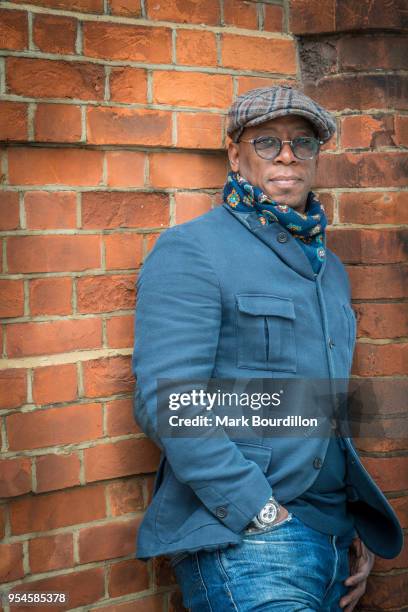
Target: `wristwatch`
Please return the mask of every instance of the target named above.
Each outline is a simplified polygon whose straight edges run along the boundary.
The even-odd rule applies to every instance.
[[[279,517],[280,512],[280,508],[279,504],[275,498],[272,495],[260,511],[252,520],[249,524],[247,528],[265,529],[275,523]]]

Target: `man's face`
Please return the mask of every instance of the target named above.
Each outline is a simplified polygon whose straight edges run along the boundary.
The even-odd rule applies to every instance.
[[[286,204],[299,212],[304,212],[308,193],[311,189],[315,178],[318,157],[308,160],[301,160],[295,157],[288,143],[284,144],[278,156],[271,160],[266,160],[260,157],[256,152],[253,144],[247,142],[229,143],[228,152],[231,168],[235,172],[237,172],[251,184],[258,187],[266,194],[280,204]],[[298,136],[316,136],[311,123],[301,116],[289,115],[270,120],[257,126],[245,128],[240,138],[247,140],[264,136],[276,136],[283,140],[291,140]]]

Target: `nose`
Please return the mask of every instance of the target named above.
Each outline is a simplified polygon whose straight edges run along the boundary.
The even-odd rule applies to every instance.
[[[282,163],[286,165],[297,161],[297,159],[294,155],[290,145],[289,142],[283,142],[282,147],[279,153],[274,159],[275,162]]]

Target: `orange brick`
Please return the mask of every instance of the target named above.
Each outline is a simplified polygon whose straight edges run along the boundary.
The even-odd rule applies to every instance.
[[[34,185],[46,185],[50,184],[89,186],[98,185],[102,179],[103,152],[95,150],[34,148],[13,148],[8,151],[9,174],[10,184]]]
[[[177,224],[183,223],[209,211],[211,208],[211,196],[207,194],[183,192],[178,192],[175,197],[176,201],[176,208],[175,212]]]
[[[78,311],[82,313],[90,313],[109,312],[124,309],[128,310],[134,307],[135,303],[135,276],[129,275],[89,276],[78,279],[77,288]]]
[[[140,429],[136,423],[133,414],[133,399],[121,399],[109,402],[106,406],[106,434],[110,437],[135,433],[140,433]]]
[[[11,450],[24,450],[57,445],[76,443],[101,437],[103,435],[102,412],[102,405],[93,403],[69,406],[62,408],[52,408],[23,413],[15,413],[6,417],[6,425],[9,438],[9,445]],[[36,435],[31,435],[34,430]]]
[[[19,50],[26,49],[28,45],[28,24],[27,13],[23,11],[9,10],[0,10],[0,49]]]
[[[224,0],[224,21],[226,25],[231,25],[242,28],[257,29],[258,25],[257,8],[257,4],[251,2],[239,0]]]
[[[84,193],[82,200],[82,227],[88,229],[103,229],[125,227],[138,227],[142,228],[159,227],[167,227],[169,223],[169,198],[168,194],[152,193],[102,192]]]
[[[193,72],[159,71],[155,71],[153,75],[153,102],[161,104],[169,104],[179,106],[203,108],[226,108],[231,103],[232,97],[232,77],[228,75],[215,74],[215,75]]]
[[[75,19],[53,15],[39,14],[35,14],[33,28],[33,40],[38,49],[44,52],[64,54],[75,53],[75,46],[77,27],[77,22]]]
[[[341,229],[330,231],[328,237],[328,246],[341,258],[343,262],[352,263],[378,263],[380,264],[405,262],[404,244],[406,243],[407,235],[406,230],[386,229]]]
[[[124,67],[111,67],[110,78],[110,98],[112,101],[126,103],[146,103],[147,99],[147,80],[146,71],[138,68]]]
[[[109,235],[104,237],[106,256],[106,269],[134,269],[140,266],[143,254],[142,252],[143,242],[142,235],[133,233],[122,233]]]
[[[185,148],[196,148],[221,149],[223,145],[223,116],[207,113],[177,113],[177,128],[178,132],[177,139],[177,146]]]
[[[90,144],[140,144],[144,146],[170,146],[172,142],[171,112],[167,111],[160,111],[147,109],[137,110],[125,108],[101,107],[92,107],[87,110],[87,139]]]
[[[129,519],[127,520],[117,521],[101,525],[84,528],[80,530],[78,539],[80,564],[98,561],[125,556],[133,553],[134,547],[134,543],[140,519]]]
[[[134,378],[132,374],[130,359],[127,357],[119,356],[117,357],[106,358],[84,362],[83,367],[85,394],[88,397],[108,396],[118,393],[128,393],[134,390]]]
[[[5,525],[6,521],[5,506],[0,506],[0,539],[3,539],[5,534]]]
[[[6,62],[6,81],[9,93],[33,97],[46,98],[77,98],[85,100],[102,100],[104,95],[104,66],[89,63],[30,58],[7,57]]]
[[[20,228],[19,207],[19,195],[17,192],[7,191],[0,191],[0,230],[4,231],[16,229]]]
[[[36,464],[37,484],[36,493],[71,487],[80,484],[79,474],[80,472],[80,463],[78,455],[75,452],[67,455],[48,454],[36,458]]]
[[[108,493],[112,516],[120,516],[131,512],[135,512],[143,509],[144,507],[142,480],[141,478],[127,478],[127,479],[109,483],[106,488]]]
[[[27,105],[22,103],[10,102],[1,101],[0,104],[0,139],[13,141],[17,140],[28,140],[27,115]]]
[[[347,271],[351,280],[352,294],[354,299],[402,298],[408,297],[408,284],[406,283],[407,271],[407,266],[402,264],[394,264],[385,266],[381,265],[375,266],[348,266]]]
[[[408,489],[408,457],[401,456],[399,457],[365,457],[361,459],[365,467],[373,477],[383,491],[394,491]]]
[[[61,533],[50,536],[35,538],[28,541],[29,561],[30,568],[32,573],[40,573],[65,568],[72,567],[74,563],[73,556],[73,539],[72,534],[66,533]]]
[[[13,273],[76,271],[98,268],[100,267],[100,238],[96,236],[53,236],[16,236],[8,239],[8,259],[9,271]]]
[[[104,13],[104,5],[103,0],[31,0],[30,4],[42,6],[50,8],[61,9],[69,11],[75,11],[89,13]],[[26,4],[26,0],[14,0],[14,4],[22,3]]]
[[[357,115],[343,117],[341,121],[341,143],[344,148],[360,148],[384,146],[391,146],[394,144],[393,137],[394,128],[392,115]]]
[[[373,338],[395,338],[408,336],[408,319],[406,303],[356,303],[354,309],[358,318],[358,328],[359,336],[363,336]]]
[[[145,163],[146,159],[145,153],[134,151],[106,151],[107,173],[107,185],[111,187],[139,187],[144,186]]]
[[[389,500],[397,514],[401,525],[404,528],[408,527],[408,496],[399,497],[393,498]]]
[[[129,348],[133,347],[134,339],[134,319],[133,315],[122,315],[113,317],[107,320],[107,343],[110,348]]]
[[[390,344],[381,345],[365,343],[357,343],[356,351],[352,373],[362,376],[386,376],[403,375],[406,373],[408,365],[408,344],[404,343]]]
[[[0,478],[0,497],[13,497],[21,495],[31,491],[32,487],[31,476],[31,459],[26,457],[20,457],[13,459],[5,459],[0,462],[1,477]]]
[[[77,399],[77,370],[75,364],[63,364],[59,365],[54,365],[35,368],[33,374],[33,399],[36,404],[43,404],[63,402],[69,401]]]
[[[148,19],[170,21],[182,23],[194,23],[212,25],[217,25],[219,22],[219,4],[217,0],[197,0],[194,2],[187,0],[168,0],[165,2],[158,2],[155,0],[147,0],[146,6]]]
[[[191,30],[183,29],[177,31],[177,41],[176,46],[177,60],[177,64],[208,66],[215,66],[217,63],[217,53],[215,36],[212,32],[208,32],[200,30]]]
[[[27,399],[27,375],[25,369],[9,369],[7,370],[0,370],[0,408],[14,408],[19,407],[25,403]]]
[[[170,28],[150,27],[135,25],[127,25],[89,21],[84,23],[83,31],[84,41],[84,54],[93,57],[115,60],[122,60],[140,62],[163,63],[171,63],[171,32]]]
[[[16,317],[24,315],[24,291],[23,282],[19,280],[0,279],[0,317]]]
[[[160,452],[151,440],[145,438],[124,440],[114,443],[100,444],[91,448],[84,449],[84,454],[85,476],[87,482],[105,479],[115,478],[127,475],[152,472],[157,470]]]
[[[291,85],[292,87],[296,87],[296,81],[289,79],[272,79],[268,77],[237,76],[238,84],[238,96],[252,89],[264,87],[270,87],[278,85]]]
[[[131,17],[138,17],[141,15],[141,11],[140,0],[109,0],[109,6],[111,15],[121,15]]]
[[[264,30],[266,31],[281,32],[283,29],[283,7],[275,5],[264,4]]]
[[[102,345],[102,323],[100,319],[91,318],[89,319],[61,320],[45,322],[16,323],[7,327],[7,351],[9,357],[19,357],[32,355],[53,354],[84,349],[97,348]]]
[[[51,278],[42,278],[30,280],[29,287],[30,311],[32,315],[58,315],[71,314],[72,310],[71,297],[72,299],[72,278],[55,277]]]
[[[10,512],[11,534],[16,535],[39,531],[46,531],[85,522],[106,518],[106,506],[104,490],[103,486],[82,486],[65,491],[53,492],[45,495],[27,496],[10,502]]]
[[[224,155],[208,155],[188,153],[169,153],[154,153],[150,155],[150,181],[152,185],[158,188],[210,188],[221,187],[225,182],[227,170],[226,160]]]
[[[145,236],[146,257],[149,252],[150,252],[154,245],[160,234],[156,233],[150,233]]]
[[[56,192],[35,191],[26,193],[24,201],[26,214],[27,226],[30,229],[70,229],[76,227],[76,194],[73,192]]]
[[[339,194],[339,220],[343,223],[376,224],[399,224],[408,223],[408,196],[407,192],[383,192],[347,192]]]
[[[58,104],[39,104],[36,110],[34,122],[35,140],[49,142],[77,142],[81,140],[82,131],[81,122],[81,111],[79,106]]]
[[[405,115],[396,115],[395,120],[395,136],[396,144],[400,146],[408,146],[408,117]]]
[[[115,563],[110,566],[110,571],[108,587],[108,592],[111,597],[117,597],[131,593],[132,593],[149,589],[149,578],[147,570],[147,564],[137,559],[130,559]]]
[[[10,544],[4,543],[0,545],[0,579],[3,584],[23,577],[25,573],[23,566],[23,547],[22,543],[12,543]]]
[[[296,62],[295,45],[292,40],[272,39],[257,37],[242,36],[227,34],[222,34],[222,66],[243,70],[252,70],[285,74],[296,74]]]

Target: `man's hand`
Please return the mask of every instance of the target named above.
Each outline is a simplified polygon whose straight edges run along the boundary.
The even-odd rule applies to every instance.
[[[339,604],[342,609],[344,606],[344,612],[351,612],[365,592],[367,579],[375,561],[375,556],[364,544],[357,536],[352,542],[349,549],[350,567],[350,576],[345,580],[344,584],[353,588],[344,596],[340,600]]]

